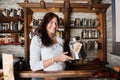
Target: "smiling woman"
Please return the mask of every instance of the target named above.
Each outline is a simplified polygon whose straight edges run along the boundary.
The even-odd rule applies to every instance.
[[[56,14],[52,12],[49,12],[45,14],[42,20],[40,25],[36,28],[35,32],[35,36],[32,38],[30,46],[30,67],[32,71],[36,71],[40,70],[47,71],[60,71],[64,70],[66,65],[65,66],[65,61],[72,60],[72,58],[66,55],[68,53],[63,51],[63,41],[59,36],[58,38],[55,34],[57,29],[58,29],[59,23],[59,18]]]

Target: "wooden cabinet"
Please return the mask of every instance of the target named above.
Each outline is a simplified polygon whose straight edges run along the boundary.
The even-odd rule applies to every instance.
[[[47,8],[44,8],[40,7],[40,3],[32,3],[27,1],[29,0],[25,0],[25,2],[23,3],[17,3],[23,8],[24,12],[24,28],[25,44],[25,56],[27,64],[29,64],[29,53],[30,41],[29,36],[28,36],[31,29],[30,24],[32,20],[32,16],[34,12],[59,12],[63,13],[64,17],[63,15],[64,21],[64,41],[65,39],[64,49],[65,51],[69,51],[69,43],[71,35],[71,32],[70,32],[72,28],[75,29],[73,28],[80,30],[78,29],[82,29],[93,30],[91,29],[99,30],[100,35],[101,33],[100,37],[97,38],[97,40],[99,44],[98,54],[98,58],[104,63],[108,62],[107,61],[106,58],[107,60],[106,53],[107,48],[106,41],[106,12],[107,8],[111,5],[109,4],[100,4],[84,3],[70,3],[70,1],[69,0],[65,0],[64,3],[57,3],[51,2],[53,3],[47,3],[47,2],[45,3],[46,7]],[[78,13],[84,12],[85,13],[95,13],[97,17],[99,20],[100,25],[99,25],[96,27],[91,26],[89,27],[71,27],[71,14],[75,12]],[[28,66],[29,68],[29,65]]]

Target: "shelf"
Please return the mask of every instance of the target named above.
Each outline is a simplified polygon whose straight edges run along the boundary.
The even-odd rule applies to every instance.
[[[71,3],[71,5],[70,3],[71,7],[78,8],[88,8],[88,6],[98,8],[105,8],[109,7],[110,4],[94,4],[90,5],[92,4],[82,3]],[[25,8],[31,8],[29,7],[33,8],[37,8],[40,7],[40,3],[18,3],[19,5]],[[54,8],[63,8],[64,4],[62,3],[46,3],[46,7],[49,8],[53,8],[53,4],[54,6]]]
[[[23,18],[17,17],[0,17],[0,23],[10,23],[11,21],[16,22],[20,21],[24,21]]]
[[[97,40],[99,38],[80,38],[83,40],[88,40],[86,39],[91,40],[94,39],[92,40]]]
[[[23,43],[17,42],[12,42],[8,43],[0,43],[0,45],[23,45]]]
[[[17,30],[0,30],[0,33],[23,33],[23,31]]]
[[[76,3],[69,2],[69,0],[62,1],[66,3],[54,3],[50,2],[52,3],[47,2],[45,3],[46,7],[47,8],[44,8],[40,7],[40,3],[38,2],[34,3],[36,2],[27,2],[28,0],[27,1],[22,3],[18,3],[18,5],[24,9],[24,30],[25,36],[24,34],[25,38],[25,56],[27,65],[29,65],[29,51],[30,41],[31,41],[28,37],[29,31],[30,33],[31,28],[29,27],[28,26],[32,20],[32,16],[34,12],[42,12],[40,13],[47,12],[59,12],[63,14],[63,20],[64,18],[63,22],[64,20],[63,28],[58,28],[58,36],[59,34],[59,33],[63,33],[64,45],[64,49],[65,51],[69,51],[69,46],[68,44],[70,40],[71,35],[70,31],[72,30],[70,29],[79,29],[77,30],[81,29],[80,32],[81,34],[82,29],[90,29],[92,32],[92,28],[93,29],[97,31],[97,29],[100,33],[100,37],[96,38],[86,38],[81,40],[84,41],[82,40],[88,41],[86,40],[94,41],[94,40],[99,42],[102,47],[102,49],[100,50],[98,50],[98,57],[101,61],[106,62],[106,32],[106,12],[107,8],[111,5],[109,3],[105,4],[101,3],[103,4],[96,4],[80,3]],[[71,18],[71,14],[74,13],[82,13],[80,12],[89,13],[95,13],[96,15],[100,20],[100,25],[98,26],[92,26],[91,24],[91,27],[86,26],[84,27],[78,27],[70,23],[72,19]],[[97,65],[95,66],[92,64],[94,67],[91,68],[94,69],[95,67],[99,68],[99,65]],[[71,67],[73,68],[76,66]],[[70,3],[70,5],[68,4]],[[79,33],[78,35],[80,35]],[[29,69],[29,66],[28,67]]]
[[[79,27],[74,27],[72,26],[69,28],[74,29],[97,29],[97,27],[81,27],[83,26]]]

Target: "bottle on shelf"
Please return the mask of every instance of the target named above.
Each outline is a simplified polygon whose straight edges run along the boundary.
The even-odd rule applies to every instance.
[[[95,21],[94,26],[97,27],[101,24],[100,23],[99,18],[95,18],[97,19],[94,19],[94,23]]]
[[[59,20],[59,25],[60,23],[59,27],[63,27],[64,23],[63,19],[60,17]]]
[[[22,24],[20,20],[18,23],[18,30],[24,31],[23,30],[23,22]]]
[[[16,11],[16,16],[21,17],[23,18],[24,16],[23,9],[18,8],[17,13]]]
[[[97,51],[98,47],[98,41],[94,41],[94,49],[96,49]]]
[[[10,11],[9,9],[4,9],[3,8],[2,13],[4,17],[9,17]]]
[[[13,21],[11,21],[10,24],[10,30],[13,30]]]
[[[98,38],[99,34],[98,36],[98,30],[96,28],[95,32],[95,36],[93,37]]]
[[[85,40],[86,36],[86,30],[83,30],[83,37]]]
[[[84,28],[81,33],[81,38],[84,39],[86,38],[87,34],[86,35],[86,30]]]
[[[75,25],[76,27],[80,27],[80,20],[81,22],[80,18],[75,18]]]
[[[90,27],[89,22],[90,24],[89,17],[87,20],[87,27]]]
[[[91,36],[91,30],[88,30],[88,37],[90,40]]]
[[[13,8],[11,8],[10,13],[10,15],[8,16],[12,17],[16,17],[17,13],[16,15],[17,11],[17,10]]]
[[[84,27],[87,27],[87,20],[88,19],[84,18]]]
[[[10,11],[10,9],[6,9],[6,16],[9,17]]]
[[[94,30],[91,30],[91,38],[94,38]]]

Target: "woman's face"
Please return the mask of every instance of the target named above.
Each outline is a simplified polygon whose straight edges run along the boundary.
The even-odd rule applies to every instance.
[[[58,27],[58,25],[57,18],[55,17],[47,24],[47,28],[46,26],[48,34],[55,33]]]

